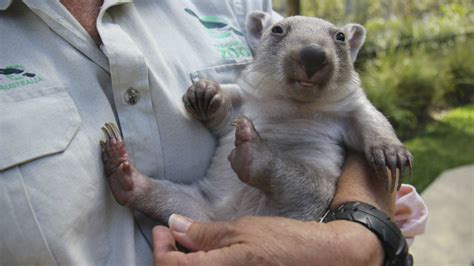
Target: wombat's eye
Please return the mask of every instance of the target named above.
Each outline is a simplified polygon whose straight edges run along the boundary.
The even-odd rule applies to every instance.
[[[340,32],[337,32],[335,36],[335,38],[336,40],[341,42],[345,42],[345,37],[344,33]]]
[[[271,29],[272,33],[277,34],[283,34],[284,32],[283,28],[280,26],[275,26]]]

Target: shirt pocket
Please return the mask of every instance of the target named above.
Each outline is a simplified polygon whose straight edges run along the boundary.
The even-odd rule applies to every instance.
[[[105,192],[106,183],[101,166],[98,145],[90,140],[86,132],[76,104],[64,86],[52,85],[43,87],[30,87],[5,90],[0,90],[0,177],[0,233],[0,256],[6,264],[18,265],[39,264],[43,265],[62,264],[105,264],[110,253],[109,229],[111,222],[108,212],[110,208],[109,194]]]
[[[51,86],[42,88],[11,89],[13,90],[0,91],[0,130],[1,134],[0,141],[0,145],[2,152],[0,154],[0,170],[4,170],[11,167],[45,156],[61,152],[65,150],[80,127],[81,119],[73,101],[66,91],[64,87],[58,86]]]
[[[29,264],[34,263],[47,265],[56,264],[56,260],[52,254],[50,247],[32,204],[31,195],[27,189],[22,171],[20,167],[26,163],[45,156],[62,152],[67,148],[80,126],[81,120],[73,102],[63,86],[49,86],[47,87],[30,87],[5,90],[0,90],[0,191],[0,209],[3,213],[0,217],[0,230],[2,234],[0,241],[0,255],[6,264]],[[43,184],[48,185],[49,180],[43,179]],[[22,255],[18,255],[18,251],[22,251]]]
[[[215,81],[221,84],[236,84],[238,79],[242,73],[242,72],[253,60],[250,59],[245,61],[237,63],[227,64],[220,65],[206,68],[192,72],[190,74],[191,81],[194,83],[202,79],[207,79]]]

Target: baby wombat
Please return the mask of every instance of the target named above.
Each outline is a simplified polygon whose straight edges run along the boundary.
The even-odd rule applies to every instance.
[[[255,60],[244,73],[237,86],[221,86],[213,81],[203,80],[191,86],[182,98],[188,113],[205,124],[219,139],[219,145],[205,177],[187,185],[152,179],[139,173],[130,162],[117,127],[109,123],[103,128],[108,140],[102,144],[105,171],[115,198],[120,204],[137,209],[153,218],[166,221],[173,212],[200,220],[226,220],[245,215],[283,216],[303,220],[314,220],[319,218],[328,207],[334,195],[336,182],[340,175],[346,148],[364,152],[369,162],[378,174],[389,179],[388,168],[394,178],[398,170],[401,180],[405,167],[412,168],[412,157],[396,136],[393,129],[387,120],[367,99],[361,88],[358,75],[354,69],[353,63],[365,38],[365,28],[356,24],[349,24],[341,29],[322,19],[303,17],[289,17],[273,25],[267,13],[252,13],[247,20],[247,38],[250,45],[256,52]],[[235,112],[236,105],[240,105],[240,110]],[[243,114],[236,117],[231,116],[236,113]]]

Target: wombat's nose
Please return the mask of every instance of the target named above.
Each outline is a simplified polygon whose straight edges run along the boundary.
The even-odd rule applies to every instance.
[[[326,56],[325,52],[323,48],[317,45],[311,45],[303,48],[300,52],[300,61],[309,79],[310,78],[317,72],[317,71],[323,67],[326,62]]]

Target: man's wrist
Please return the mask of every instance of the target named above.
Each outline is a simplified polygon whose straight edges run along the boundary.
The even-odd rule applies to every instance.
[[[356,223],[344,220],[337,220],[326,224],[335,234],[337,238],[337,246],[340,251],[340,256],[344,257],[343,263],[340,265],[375,265],[379,266],[383,264],[384,256],[384,251],[382,246],[376,235],[371,232],[361,225]]]
[[[377,237],[381,244],[384,251],[384,265],[411,265],[412,260],[408,253],[408,245],[403,235],[395,223],[386,214],[369,204],[357,201],[343,204],[331,210],[323,217],[322,221],[327,223],[328,222],[343,220],[353,222],[361,225],[372,232]]]

